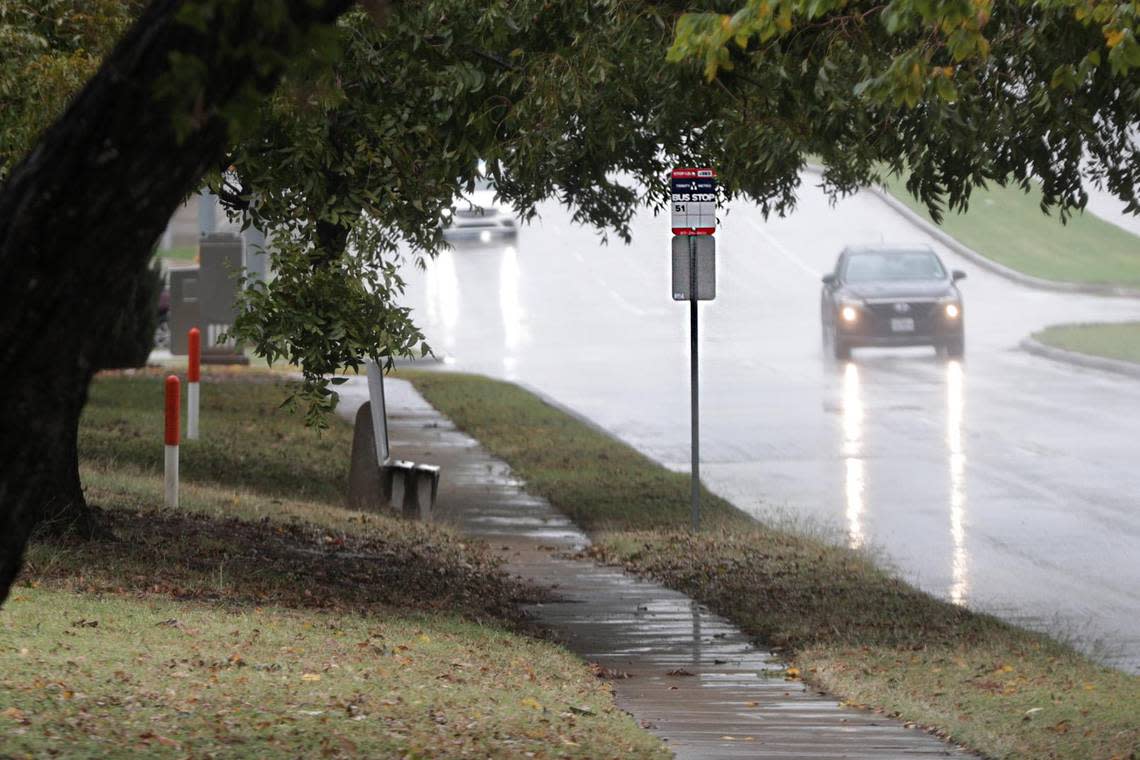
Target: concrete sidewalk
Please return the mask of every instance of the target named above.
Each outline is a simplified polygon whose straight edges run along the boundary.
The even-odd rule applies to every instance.
[[[618,705],[632,713],[648,730],[665,739],[679,758],[893,758],[963,756],[967,754],[927,734],[869,712],[851,709],[784,677],[784,665],[770,653],[755,647],[741,631],[684,595],[592,562],[565,558],[590,543],[586,536],[545,501],[528,495],[505,463],[490,456],[475,440],[461,432],[435,410],[406,381],[386,380],[391,445],[395,457],[442,466],[442,475],[435,517],[487,542],[506,559],[508,571],[553,591],[556,601],[530,606],[529,615],[570,649],[611,675]],[[355,378],[338,389],[342,398],[338,413],[351,421],[368,394],[364,380]]]

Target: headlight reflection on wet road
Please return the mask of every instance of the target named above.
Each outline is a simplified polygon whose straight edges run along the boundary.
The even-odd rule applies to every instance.
[[[949,456],[950,480],[950,517],[953,548],[952,563],[952,582],[949,592],[950,601],[961,606],[966,603],[969,590],[968,563],[965,522],[966,512],[966,484],[965,471],[966,461],[964,452],[962,427],[964,404],[964,373],[960,362],[952,361],[947,364],[946,374],[947,410],[947,444]]]
[[[527,338],[525,324],[526,315],[521,303],[521,280],[517,249],[513,246],[507,246],[502,249],[499,276],[499,291],[500,309],[504,332],[504,347],[508,355],[513,355]]]
[[[454,351],[456,340],[455,330],[458,320],[460,305],[460,294],[453,249],[442,249],[435,259],[427,262],[425,274],[425,306],[428,323],[442,329],[441,337],[446,351]]]
[[[842,415],[844,438],[842,451],[845,464],[845,484],[848,545],[853,549],[860,549],[864,544],[863,517],[865,506],[865,463],[863,455],[864,412],[858,367],[854,362],[847,362],[844,375]]]

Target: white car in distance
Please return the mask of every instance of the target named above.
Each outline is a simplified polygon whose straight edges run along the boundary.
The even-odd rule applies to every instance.
[[[445,238],[466,239],[476,238],[482,242],[489,242],[493,236],[517,236],[517,221],[511,211],[496,204],[494,186],[488,178],[481,177],[476,180],[474,190],[459,197],[455,206],[444,213],[442,224]]]

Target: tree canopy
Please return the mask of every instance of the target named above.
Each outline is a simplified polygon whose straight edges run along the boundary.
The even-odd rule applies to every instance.
[[[60,114],[70,98],[96,71],[105,53],[137,15],[143,3],[138,0],[0,0],[0,182],[12,165],[27,152],[40,132]]]
[[[238,332],[267,355],[288,357],[307,368],[306,393],[317,409],[332,404],[324,376],[336,367],[422,348],[422,337],[400,305],[399,251],[431,254],[440,244],[436,222],[485,160],[501,197],[527,218],[541,199],[557,197],[573,209],[576,220],[625,236],[631,216],[642,206],[662,207],[668,166],[693,162],[714,164],[728,193],[753,197],[767,213],[791,210],[806,157],[822,162],[827,189],[841,195],[897,171],[934,214],[967,207],[972,186],[987,182],[1040,182],[1044,204],[1065,214],[1084,205],[1087,182],[1104,180],[1117,195],[1134,204],[1138,164],[1129,131],[1138,114],[1131,4],[901,0],[886,4],[840,0],[750,0],[737,8],[725,3],[681,4],[602,0],[580,3],[523,0],[475,4],[454,0],[397,4],[381,27],[352,12],[337,25],[341,56],[331,69],[308,69],[294,76],[262,107],[253,132],[235,144],[214,184],[229,208],[277,235],[279,281],[250,292]]]
[[[690,153],[687,107],[697,107],[710,93],[696,72],[665,61],[671,26],[666,16],[608,2],[583,4],[495,3],[488,6],[454,1],[400,5],[379,28],[361,12],[347,14],[338,25],[343,54],[331,70],[313,70],[291,77],[263,107],[257,128],[236,144],[213,182],[224,204],[273,236],[277,279],[247,291],[247,309],[236,331],[269,357],[285,356],[305,368],[309,400],[319,409],[331,403],[324,375],[340,366],[422,348],[422,338],[399,303],[401,257],[431,254],[442,244],[438,227],[442,214],[485,165],[500,194],[524,217],[533,215],[535,203],[554,195],[573,208],[577,220],[625,236],[631,215],[674,157]]]
[[[882,167],[908,176],[907,187],[938,216],[944,206],[964,210],[972,187],[988,181],[1041,182],[1043,210],[1084,208],[1088,182],[1103,183],[1136,213],[1140,168],[1134,136],[1140,106],[1137,73],[1140,62],[1136,3],[1089,0],[895,0],[885,3],[839,0],[747,0],[729,14],[723,7],[681,17],[669,59],[700,62],[709,81],[719,82],[742,97],[766,99],[770,111],[800,113],[788,126],[789,139],[817,153],[829,169],[824,179],[843,189],[879,178]]]

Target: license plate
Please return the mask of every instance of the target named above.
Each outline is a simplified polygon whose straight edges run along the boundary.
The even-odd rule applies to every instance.
[[[891,318],[891,328],[893,332],[914,332],[915,327],[913,318]]]

